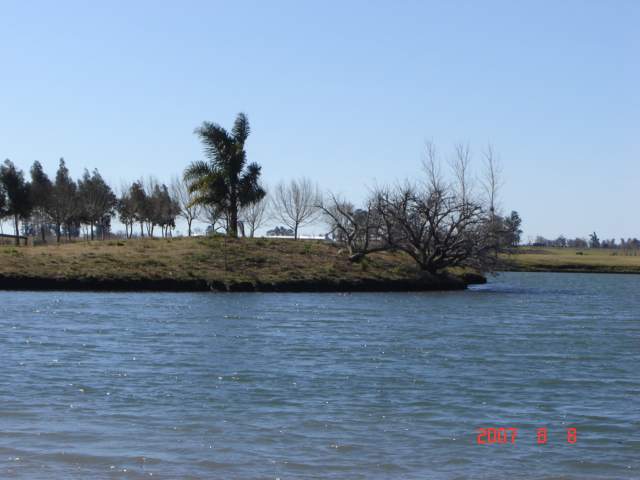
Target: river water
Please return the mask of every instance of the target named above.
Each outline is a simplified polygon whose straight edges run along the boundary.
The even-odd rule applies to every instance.
[[[640,479],[640,276],[509,273],[464,292],[368,294],[215,294],[0,292],[0,478],[31,479],[453,479],[523,478],[528,479]]]

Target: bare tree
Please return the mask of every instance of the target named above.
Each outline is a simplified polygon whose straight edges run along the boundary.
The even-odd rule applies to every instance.
[[[193,203],[195,195],[188,192],[188,184],[184,179],[177,176],[174,176],[171,181],[171,196],[176,203],[179,210],[178,215],[186,220],[188,225],[188,236],[192,236],[192,222],[197,219],[200,214],[201,209],[201,205]]]
[[[263,184],[261,187],[266,193],[264,197],[257,201],[244,206],[240,209],[239,218],[240,216],[239,223],[244,227],[248,227],[248,237],[253,238],[256,230],[265,224],[270,219],[270,200],[267,187],[266,189]]]
[[[468,142],[458,142],[455,146],[455,152],[453,158],[449,158],[449,164],[454,177],[455,189],[461,201],[465,203],[471,203],[477,201],[474,197],[476,187],[471,167],[472,156]]]
[[[210,229],[215,232],[218,228],[222,228],[228,232],[227,223],[228,225],[227,218],[224,214],[224,210],[216,205],[207,205],[203,204],[200,210],[199,214],[198,219],[203,222],[210,226]]]
[[[281,181],[277,184],[274,190],[272,208],[273,217],[283,223],[294,231],[294,238],[297,239],[299,228],[310,225],[317,220],[320,212],[318,207],[322,202],[322,198],[318,185],[305,177],[299,180],[292,180],[288,185]]]
[[[430,190],[417,183],[407,181],[403,184],[396,185],[379,203],[380,214],[394,224],[397,233],[395,247],[410,255],[421,269],[433,273],[448,267],[469,266],[486,272],[497,259],[498,235],[494,238],[485,220],[481,206],[461,201],[461,196],[450,191],[443,192]]]
[[[384,234],[384,223],[381,216],[377,214],[375,206],[375,196],[370,196],[364,208],[357,208],[351,203],[329,192],[327,196],[319,206],[335,240],[344,244],[349,252],[349,261],[358,261],[368,254],[389,249],[393,246],[388,241],[388,236]]]
[[[499,263],[499,255],[509,244],[502,219],[493,213],[492,206],[496,204],[496,188],[493,196],[484,199],[474,193],[477,181],[471,170],[471,155],[467,144],[457,144],[454,157],[448,161],[452,174],[449,180],[443,175],[441,165],[435,147],[431,142],[427,142],[423,163],[425,178],[422,182],[408,180],[390,187],[378,188],[375,192],[375,206],[386,227],[387,243],[409,254],[416,262],[420,269],[433,273],[449,267],[470,267],[485,272],[493,272]],[[494,163],[491,172],[498,172],[498,164]],[[497,186],[499,180],[494,179]]]
[[[502,186],[504,182],[502,178],[502,169],[498,157],[495,153],[491,144],[488,144],[486,148],[483,152],[483,170],[481,180],[486,199],[485,202],[490,212],[495,215],[500,215],[500,208],[498,200],[499,196],[499,190]]]

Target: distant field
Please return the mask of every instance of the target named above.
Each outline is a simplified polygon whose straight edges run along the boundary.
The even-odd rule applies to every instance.
[[[629,252],[617,249],[582,249],[560,248],[540,248],[522,247],[519,253],[511,255],[505,257],[510,265],[508,269],[514,271],[553,271],[607,273],[640,273],[640,252],[636,251]],[[584,253],[579,256],[579,252]]]

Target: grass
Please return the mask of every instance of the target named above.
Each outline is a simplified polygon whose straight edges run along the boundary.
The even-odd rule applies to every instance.
[[[582,249],[560,248],[538,248],[520,247],[518,253],[505,257],[509,265],[507,269],[511,271],[544,271],[598,273],[640,273],[640,251],[626,251],[618,249]]]
[[[329,242],[308,242],[287,240],[210,237],[150,238],[105,241],[79,242],[69,244],[20,247],[0,249],[0,280],[4,279],[2,288],[13,288],[10,282],[12,278],[64,281],[89,280],[96,282],[124,282],[135,280],[201,281],[210,284],[236,285],[245,283],[280,284],[299,281],[358,283],[368,280],[379,282],[396,281],[416,282],[416,269],[411,259],[406,255],[387,253],[374,254],[361,263],[351,263],[336,245]]]

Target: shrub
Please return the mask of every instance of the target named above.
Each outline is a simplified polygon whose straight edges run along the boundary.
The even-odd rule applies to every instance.
[[[369,262],[367,259],[363,258],[359,261],[360,266],[362,271],[365,272],[368,270],[369,266]]]

